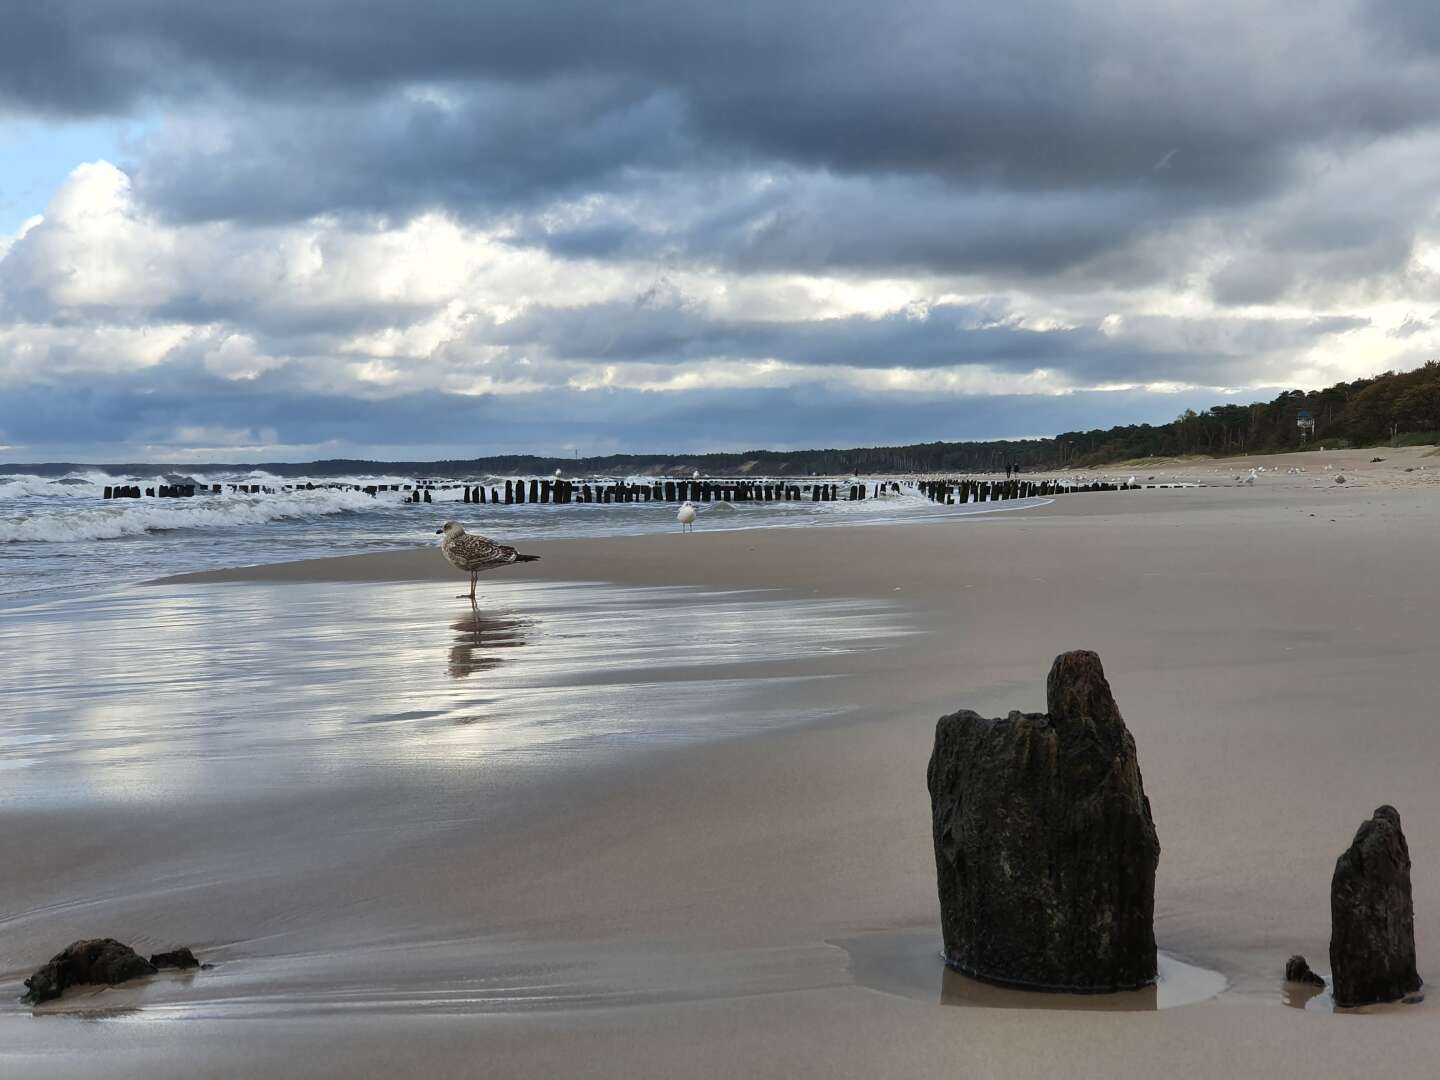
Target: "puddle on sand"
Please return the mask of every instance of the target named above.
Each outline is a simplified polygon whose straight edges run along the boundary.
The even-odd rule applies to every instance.
[[[1324,987],[1286,981],[1281,984],[1281,1001],[1286,1006],[1308,1012],[1347,1015],[1362,1015],[1378,1012],[1392,1011],[1424,1003],[1426,996],[1424,988],[1398,1002],[1379,1003],[1354,1007],[1337,1007],[1333,997],[1331,979],[1323,975],[1326,981]]]
[[[1159,979],[1155,985],[1141,990],[1108,994],[1076,994],[1027,991],[991,985],[965,976],[944,965],[938,930],[924,929],[878,932],[829,942],[849,953],[851,974],[858,985],[924,1002],[968,1007],[1085,1011],[1152,1011],[1196,1003],[1218,996],[1228,985],[1226,978],[1219,973],[1180,961],[1162,952],[1158,957]]]

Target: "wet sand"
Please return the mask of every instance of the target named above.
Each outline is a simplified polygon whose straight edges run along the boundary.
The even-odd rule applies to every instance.
[[[1327,972],[1329,871],[1361,821],[1382,801],[1398,806],[1411,839],[1421,975],[1440,959],[1440,793],[1432,674],[1440,665],[1434,544],[1440,506],[1428,484],[1402,472],[1325,486],[1308,473],[1246,487],[1062,497],[1049,506],[936,525],[659,536],[535,544],[544,561],[482,580],[482,598],[511,611],[509,592],[579,580],[633,588],[770,589],[781,602],[862,600],[893,605],[899,632],[874,649],[810,650],[769,668],[753,657],[728,658],[705,677],[765,678],[757,695],[773,710],[814,710],[805,725],[669,746],[641,741],[511,776],[492,759],[443,772],[376,769],[336,785],[299,783],[267,798],[188,798],[157,815],[144,804],[37,806],[1,817],[11,862],[0,895],[4,989],[75,935],[109,933],[145,944],[191,943],[221,960],[215,972],[87,997],[110,1020],[0,1013],[0,1071],[82,1075],[103,1051],[110,1075],[218,1074],[356,1076],[439,1073],[533,1076],[1153,1076],[1352,1075],[1377,1068],[1424,1076],[1440,1051],[1434,1001],[1353,1015],[1286,1007],[1283,961],[1296,951]],[[875,985],[840,942],[895,939],[897,964],[938,924],[924,774],[935,717],[960,706],[992,712],[1043,707],[1043,676],[1060,650],[1097,649],[1136,739],[1162,847],[1155,929],[1162,951],[1225,977],[1218,997],[1157,1012],[950,1006]],[[265,593],[283,610],[286,588],[361,597],[372,583],[399,582],[451,606],[458,577],[430,549],[201,575],[157,590]],[[679,691],[673,709],[704,707]]]

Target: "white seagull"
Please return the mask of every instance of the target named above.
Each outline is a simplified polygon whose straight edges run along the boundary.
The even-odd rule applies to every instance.
[[[436,535],[442,535],[441,550],[447,560],[459,570],[469,573],[471,589],[468,597],[474,605],[477,575],[482,572],[521,562],[537,561],[539,556],[519,554],[514,547],[500,544],[480,535],[466,533],[462,524],[452,520],[446,522],[441,529],[436,530]]]
[[[681,524],[683,533],[688,528],[693,532],[693,524],[696,519],[697,513],[696,509],[691,502],[686,501],[682,506],[677,513],[677,519]]]

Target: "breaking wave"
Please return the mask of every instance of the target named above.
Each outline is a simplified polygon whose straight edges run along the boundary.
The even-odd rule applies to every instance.
[[[162,531],[260,525],[274,521],[371,509],[377,500],[361,492],[317,491],[262,495],[227,495],[171,500],[118,501],[80,508],[48,506],[41,510],[0,521],[0,543],[32,542],[59,543],[113,539]]]

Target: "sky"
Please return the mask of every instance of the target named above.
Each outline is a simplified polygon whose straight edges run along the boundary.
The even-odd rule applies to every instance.
[[[1440,9],[1418,0],[936,2],[595,0],[248,0],[10,0],[0,44],[0,461],[243,461],[804,448],[1028,436],[1170,418],[1185,410],[1420,365],[1440,338]]]

